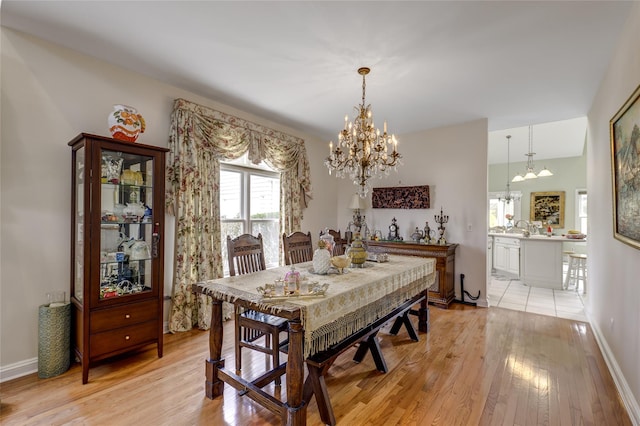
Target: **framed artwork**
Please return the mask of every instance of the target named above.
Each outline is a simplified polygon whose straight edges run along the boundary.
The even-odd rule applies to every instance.
[[[558,191],[554,192],[531,192],[530,215],[530,221],[541,221],[545,225],[549,225],[553,228],[564,228],[565,191]]]
[[[613,215],[614,237],[619,240],[636,248],[640,248],[640,100],[640,85],[610,121],[610,130],[613,192]]]
[[[386,208],[409,209],[426,209],[430,208],[430,197],[428,184],[421,186],[399,187],[373,188],[372,195],[372,208]]]

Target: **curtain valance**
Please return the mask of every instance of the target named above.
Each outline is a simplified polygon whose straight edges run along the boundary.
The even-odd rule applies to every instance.
[[[170,214],[175,214],[175,202],[178,191],[176,187],[187,175],[197,170],[198,158],[205,151],[218,160],[233,160],[248,152],[248,158],[252,163],[257,164],[263,161],[277,171],[291,175],[299,184],[294,201],[299,203],[301,210],[307,207],[309,201],[312,197],[309,166],[304,140],[250,121],[181,99],[175,99],[169,145],[170,150],[167,171],[167,208]]]

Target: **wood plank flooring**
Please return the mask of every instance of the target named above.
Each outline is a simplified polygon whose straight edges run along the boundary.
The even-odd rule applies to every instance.
[[[330,370],[326,380],[338,425],[631,425],[588,323],[497,308],[485,309],[453,304],[449,310],[431,307],[431,333],[420,335],[420,342],[411,342],[403,329],[396,337],[380,332],[381,345],[389,370],[387,374],[378,373],[369,354],[361,364],[352,363],[353,349],[343,355]],[[227,384],[223,398],[209,400],[204,395],[204,361],[208,352],[208,332],[196,331],[165,336],[164,358],[157,359],[155,347],[104,363],[90,370],[88,385],[81,385],[81,368],[76,364],[65,374],[49,379],[38,379],[36,374],[0,384],[0,424],[6,425],[281,425],[278,418],[247,398],[241,397]],[[247,350],[243,355],[243,375],[255,376],[264,365],[264,355]],[[225,325],[224,351],[227,365],[233,366],[233,323],[228,321]],[[312,399],[308,412],[308,425],[321,425],[316,404]],[[281,389],[270,385],[266,389],[278,395],[287,391],[284,382]]]

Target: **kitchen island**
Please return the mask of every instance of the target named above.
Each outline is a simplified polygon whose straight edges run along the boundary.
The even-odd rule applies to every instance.
[[[488,233],[497,241],[506,242],[507,251],[508,255],[501,254],[494,244],[494,268],[514,275],[526,285],[536,287],[550,288],[559,290],[563,288],[563,243],[570,243],[585,242],[587,239],[571,239],[561,236],[532,235],[527,237],[517,233]]]

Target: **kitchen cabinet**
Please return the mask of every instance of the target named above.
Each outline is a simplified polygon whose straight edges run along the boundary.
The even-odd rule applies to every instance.
[[[540,238],[522,238],[522,256],[521,281],[526,285],[530,286],[556,289],[560,290],[563,286],[562,273],[563,241],[545,237]]]
[[[493,268],[497,271],[505,272],[512,275],[519,276],[520,274],[520,238],[499,237],[495,237],[493,247]]]
[[[494,238],[491,236],[488,237],[487,246],[487,261],[486,263],[487,269],[489,276],[490,276],[493,271],[493,250]]]
[[[82,364],[82,382],[87,384],[90,365],[98,361],[152,344],[157,345],[158,357],[162,357],[163,335],[163,284],[164,184],[165,153],[167,149],[82,133],[68,143],[72,148],[71,276],[70,289],[72,308],[73,351]]]

